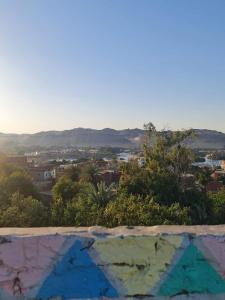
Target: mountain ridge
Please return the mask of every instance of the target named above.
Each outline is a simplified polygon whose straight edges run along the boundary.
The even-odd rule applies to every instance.
[[[138,128],[130,129],[130,128],[118,130],[110,128],[99,129],[85,128],[80,127],[67,130],[58,130],[44,131],[28,134],[0,133],[0,149],[19,146],[28,147],[34,146],[41,147],[98,147],[107,146],[111,147],[134,148],[138,147],[142,140],[144,130]],[[186,142],[191,148],[198,149],[225,149],[225,133],[214,130],[206,129],[194,129],[196,137]]]

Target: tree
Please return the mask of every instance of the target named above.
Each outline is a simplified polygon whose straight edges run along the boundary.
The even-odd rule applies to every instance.
[[[208,198],[206,193],[204,191],[196,189],[191,189],[187,190],[182,194],[181,203],[184,206],[189,207],[189,215],[191,219],[192,224],[195,225],[203,224],[207,224],[211,221],[209,219],[211,211],[211,205]]]
[[[77,167],[73,167],[71,168],[67,170],[66,169],[65,176],[67,177],[73,181],[79,181],[81,170],[81,169]]]
[[[35,199],[30,196],[26,197],[17,192],[12,195],[10,199],[10,204],[7,209],[1,212],[0,222],[1,226],[20,227],[37,227],[44,226],[48,225],[48,213],[47,209],[39,200]]]
[[[211,206],[211,210],[210,223],[213,224],[225,224],[225,189],[223,189],[216,193],[209,193],[209,198]]]
[[[110,201],[106,207],[104,213],[104,221],[106,225],[110,227],[126,225],[136,226],[139,225],[148,226],[164,224],[190,224],[190,219],[188,215],[188,208],[182,208],[177,202],[168,207],[155,202],[154,200],[147,196],[147,197],[138,196],[132,195],[122,194],[114,201]]]
[[[96,204],[100,207],[104,207],[114,196],[115,192],[115,186],[116,185],[112,184],[109,186],[106,185],[105,182],[99,182],[101,183],[97,183],[97,187],[96,187],[92,184],[89,185],[89,189],[87,190],[88,196],[91,201]]]
[[[91,183],[95,185],[96,187],[97,183],[97,180],[98,170],[94,164],[93,163],[85,165],[81,170],[80,179],[80,181],[83,183]]]
[[[67,206],[64,211],[64,221],[66,225],[75,226],[89,226],[100,225],[104,225],[104,222],[102,222],[103,210],[104,209],[100,207],[89,198],[83,196],[79,196],[75,198],[67,205]]]
[[[53,188],[53,195],[54,199],[59,199],[59,198],[63,200],[63,203],[70,200],[77,194],[82,190],[83,185],[77,182],[74,182],[69,178],[65,176],[61,176],[58,181]]]
[[[127,163],[123,163],[121,166],[120,171],[121,171],[121,175],[119,183],[119,191],[122,192],[126,192],[127,194],[138,195],[151,195],[152,193],[151,187],[150,177],[146,169],[144,168],[140,168],[137,162],[137,161],[134,160]]]
[[[167,131],[157,132],[156,129],[152,123],[144,125],[145,132],[144,154],[146,162],[146,167],[150,172],[155,173],[155,172],[162,173],[171,174],[175,176],[180,184],[182,175],[186,173],[190,170],[192,162],[194,157],[192,151],[184,146],[184,141],[188,138],[193,135],[193,130],[179,131],[174,132],[172,131]]]
[[[57,198],[53,198],[53,200],[51,204],[51,224],[54,226],[61,226],[66,225],[64,221],[64,212],[66,205],[63,201],[62,198],[58,197]]]
[[[36,198],[38,198],[39,197],[37,192],[30,178],[25,172],[21,170],[13,171],[10,175],[2,177],[0,180],[0,187],[9,195],[11,195],[17,192],[18,192],[26,197],[28,196],[32,196]]]
[[[69,178],[66,176],[61,176],[58,181],[53,188],[53,199],[51,205],[51,216],[52,224],[56,226],[69,225],[67,216],[65,216],[65,212],[68,208],[73,200],[84,194],[86,195],[87,185],[79,182],[74,182]],[[68,210],[67,213],[68,215]]]
[[[197,168],[195,171],[195,176],[197,181],[202,187],[206,187],[206,185],[213,179],[209,176],[211,176],[212,172],[209,168],[205,167],[206,168]]]
[[[144,155],[146,163],[146,168],[151,176],[151,180],[153,183],[153,188],[156,198],[163,203],[169,199],[170,203],[181,201],[182,195],[185,191],[185,186],[183,183],[183,178],[191,169],[194,156],[191,150],[185,147],[185,141],[193,135],[193,130],[181,131],[165,131],[157,132],[153,124],[151,123],[145,125],[145,132]]]

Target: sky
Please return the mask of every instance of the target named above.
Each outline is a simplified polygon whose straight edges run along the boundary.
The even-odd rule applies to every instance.
[[[108,127],[117,129],[143,127],[144,123],[151,121],[160,129],[208,128],[225,132],[225,0],[0,0],[0,132],[11,133],[29,133],[41,131],[71,129],[77,127],[94,128],[99,129]]]

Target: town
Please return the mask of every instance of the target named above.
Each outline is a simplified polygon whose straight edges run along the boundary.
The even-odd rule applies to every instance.
[[[96,182],[105,182],[107,186],[113,183],[118,184],[119,182],[121,172],[120,171],[121,165],[129,162],[136,161],[140,168],[144,166],[145,162],[143,152],[138,149],[134,150],[128,149],[104,147],[106,148],[77,148],[54,150],[48,150],[28,152],[21,155],[3,155],[4,161],[22,169],[29,175],[38,191],[44,196],[51,198],[52,192],[52,188],[59,178],[74,170],[80,170],[89,166],[93,166],[95,169]],[[194,174],[200,168],[210,175],[209,176],[207,187],[207,191],[212,191],[216,192],[225,187],[225,151],[211,150],[202,149],[197,151],[192,170]],[[194,175],[190,173],[185,175],[184,180],[189,181],[194,180]],[[216,153],[221,154],[223,159],[215,159]]]
[[[0,183],[1,191],[0,204],[4,210],[0,220],[0,225],[21,226],[44,226],[48,225],[79,226],[102,225],[109,227],[119,225],[191,224],[219,224],[225,221],[224,208],[225,202],[225,150],[191,149],[184,144],[187,138],[192,135],[192,130],[173,132],[169,131],[157,131],[152,123],[149,123],[145,129],[145,140],[139,148],[87,147],[72,147],[56,149],[45,149],[17,154],[1,153]]]

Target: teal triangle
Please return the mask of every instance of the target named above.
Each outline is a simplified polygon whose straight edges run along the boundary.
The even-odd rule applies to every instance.
[[[38,293],[37,298],[42,300],[56,297],[60,297],[64,300],[78,298],[100,298],[102,297],[113,298],[118,296],[117,291],[115,290],[99,267],[93,262],[88,253],[86,249],[82,248],[82,245],[80,241],[74,242],[74,244],[57,264],[56,264],[51,273],[46,279],[43,284]]]
[[[158,292],[158,296],[172,296],[182,294],[190,294],[194,293],[203,294],[217,294],[225,292],[225,281],[208,262],[201,252],[196,247],[192,242],[185,250],[183,254],[166,278],[160,287]]]

